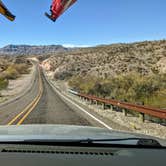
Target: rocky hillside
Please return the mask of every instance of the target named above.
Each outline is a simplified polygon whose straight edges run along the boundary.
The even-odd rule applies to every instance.
[[[150,41],[128,44],[116,44],[105,46],[100,46],[92,48],[84,48],[70,52],[66,53],[61,53],[55,54],[49,58],[43,61],[44,68],[48,70],[50,75],[55,79],[60,80],[66,80],[60,83],[62,84],[67,81],[68,85],[72,88],[83,93],[89,94],[101,97],[114,98],[123,101],[128,101],[134,103],[143,103],[149,106],[161,108],[166,108],[166,103],[165,99],[166,93],[166,39],[161,41]]]
[[[22,45],[8,45],[2,48],[0,48],[0,55],[38,55],[51,54],[56,52],[60,52],[67,51],[70,49],[64,47],[60,45],[56,45],[42,46],[38,46]]]
[[[134,72],[140,73],[141,75],[145,75],[161,73],[166,73],[166,40],[162,40],[160,41],[150,41],[140,42],[128,44],[117,44],[87,48],[81,48],[81,49],[65,53],[58,53],[53,55],[49,58],[43,61],[43,66],[48,70],[52,71],[55,78],[61,79],[65,79],[69,78],[73,76],[85,76],[89,75],[94,77],[111,78],[112,76]]]

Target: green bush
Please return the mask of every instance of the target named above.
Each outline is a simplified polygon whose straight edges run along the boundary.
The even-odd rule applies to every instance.
[[[3,74],[6,79],[14,79],[18,78],[21,74],[25,74],[29,73],[29,66],[25,64],[11,64],[11,66],[10,64],[6,70],[5,70]]]
[[[24,64],[16,64],[12,65],[14,69],[15,68],[19,74],[28,74],[29,73],[29,69],[28,65],[23,63]]]
[[[1,77],[0,78],[0,90],[5,89],[8,85],[8,80]]]
[[[166,100],[164,103],[164,96],[166,96],[166,74],[162,74],[147,76],[141,76],[140,74],[136,73],[129,73],[131,74],[124,75],[120,75],[112,78],[106,79],[101,79],[85,76],[87,77],[74,77],[69,81],[69,85],[75,89],[85,93],[101,97],[105,97],[109,98],[114,97],[119,100],[123,100],[125,99],[130,102],[143,102],[146,104],[159,107],[161,103],[161,107],[166,107]]]
[[[160,82],[159,84],[158,80],[154,80],[154,78],[147,78],[147,79],[137,80],[137,81],[133,86],[133,88],[136,93],[136,99],[139,99],[143,97],[147,98],[153,95],[153,94],[159,90],[160,90]]]
[[[76,77],[72,77],[69,81],[69,86],[73,87],[71,88],[78,90],[76,91],[80,91],[84,93],[89,93],[90,89],[91,91],[95,85],[96,81],[97,83],[97,78],[95,77],[86,77],[74,76]]]
[[[19,73],[13,66],[9,66],[5,72],[6,77],[5,75],[6,79],[15,79],[19,77]]]

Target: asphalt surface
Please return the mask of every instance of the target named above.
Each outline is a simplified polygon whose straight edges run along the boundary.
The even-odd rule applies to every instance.
[[[82,114],[80,114],[78,110],[74,110],[76,109],[70,107],[69,104],[65,103],[55,92],[49,84],[45,78],[44,74],[41,71],[41,75],[43,87],[43,94],[39,102],[35,108],[24,121],[23,124],[56,124],[75,125],[80,125],[93,126],[93,125],[88,118],[83,117]]]
[[[32,102],[39,92],[38,86],[39,82],[39,78],[37,69],[36,67],[34,78],[32,84],[33,85],[28,85],[33,87],[23,96],[17,99],[15,99],[11,102],[7,104],[3,105],[2,103],[0,106],[0,125],[5,125],[7,124],[22,111],[23,111],[26,106],[31,102]]]
[[[42,71],[38,70],[38,66],[39,65],[35,64],[36,68],[33,81],[30,86],[32,86],[32,88],[20,98],[16,99],[9,103],[4,105],[0,105],[0,125],[15,125],[19,123],[21,119],[22,121],[20,124],[52,124],[71,125],[92,126],[101,127],[102,125],[93,118],[89,116],[71,103],[66,101],[61,97],[58,94],[47,81]],[[34,102],[40,91],[40,77],[41,79],[43,92],[41,97],[38,103],[34,105],[33,109],[28,114],[25,119],[24,117],[29,110],[24,108],[28,108],[30,104]],[[21,112],[25,112],[22,115]]]

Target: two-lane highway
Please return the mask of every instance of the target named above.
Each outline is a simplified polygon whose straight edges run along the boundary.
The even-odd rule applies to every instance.
[[[94,126],[103,127],[102,123],[98,123],[101,121],[97,121],[93,116],[88,116],[91,114],[86,113],[74,105],[73,105],[69,102],[65,101],[56,93],[52,87],[48,82],[45,77],[42,71],[42,70],[36,62],[35,64],[36,68],[34,82],[32,83],[32,87],[25,95],[18,99],[6,105],[0,106],[0,124],[3,125],[10,125],[33,124],[54,124],[73,125]]]
[[[36,107],[32,112],[26,119],[23,123],[26,124],[60,124],[79,125],[92,125],[86,119],[82,117],[71,108],[56,94],[45,78],[44,74],[43,73],[41,74],[43,89],[43,94],[39,102]]]
[[[34,100],[39,93],[39,79],[38,66],[34,61],[33,65],[35,66],[35,69],[33,73],[31,83],[27,89],[25,90],[26,92],[18,97],[17,97],[10,102],[5,103],[0,105],[0,125],[7,125],[16,124],[19,119],[23,116],[23,112],[24,112],[28,111],[26,110],[30,104],[30,103],[34,102]]]

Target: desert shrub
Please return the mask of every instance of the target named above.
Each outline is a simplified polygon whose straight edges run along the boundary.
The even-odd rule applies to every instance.
[[[109,97],[107,98],[115,97],[115,99],[122,100],[126,99],[130,102],[145,102],[143,103],[150,105],[154,105],[152,104],[159,106],[160,102],[164,103],[163,98],[164,97],[161,97],[166,95],[166,74],[155,75],[147,76],[141,76],[140,74],[136,73],[132,73],[125,75],[121,75],[107,79],[102,79],[90,77],[72,77],[69,82],[69,85],[74,88],[84,93],[85,93],[101,97]],[[165,105],[161,104],[166,107],[166,103],[165,101]]]
[[[14,79],[18,78],[19,74],[19,73],[13,66],[9,66],[5,72],[5,75],[6,79]]]
[[[98,80],[96,77],[92,77],[88,76],[84,77],[78,76],[74,76],[76,77],[72,77],[69,81],[69,86],[70,86],[78,91],[80,91],[84,93],[89,93],[90,90],[92,90]]]
[[[16,64],[12,65],[14,69],[15,68],[19,74],[28,74],[29,72],[29,66],[27,64],[23,63],[21,64]]]
[[[89,94],[90,94],[101,97],[106,97],[111,96],[112,92],[112,89],[110,84],[108,83],[104,83],[96,82],[93,88],[89,90]]]
[[[11,64],[11,66],[10,64],[4,72],[3,75],[4,78],[9,79],[14,79],[18,78],[21,74],[25,74],[29,73],[29,66],[25,64]]]
[[[8,85],[8,80],[1,77],[0,78],[0,90],[5,89]]]
[[[166,73],[164,74],[157,75],[159,76],[155,79],[158,80],[158,82],[159,82],[162,89],[166,89]]]
[[[63,72],[56,73],[54,76],[54,78],[60,80],[64,80],[69,78],[73,76],[72,75],[71,73],[67,71],[63,71]]]
[[[78,76],[74,76],[76,77],[72,77],[68,82],[69,86],[70,86],[74,89],[79,90],[79,87],[82,81],[82,78]]]
[[[144,78],[140,80],[136,80],[136,81],[133,86],[133,88],[136,93],[136,99],[138,99],[143,98],[141,97],[147,98],[153,95],[156,91],[160,90],[160,83],[158,81],[151,77],[148,78],[147,76],[146,78]]]

